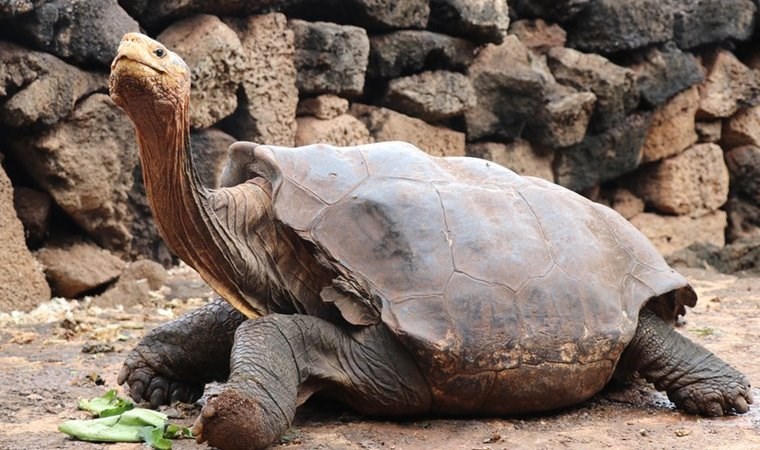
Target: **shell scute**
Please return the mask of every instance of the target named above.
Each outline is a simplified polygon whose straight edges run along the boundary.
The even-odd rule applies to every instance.
[[[403,179],[376,179],[357,188],[350,195],[331,207],[312,227],[311,236],[329,255],[331,259],[337,261],[353,274],[363,275],[382,296],[393,299],[411,295],[441,294],[453,270],[451,250],[446,237],[443,209],[432,184]]]
[[[450,240],[456,269],[474,278],[502,285],[515,292],[527,281],[546,273],[554,263],[547,247],[547,243],[539,229],[539,225],[529,206],[515,189],[496,188],[488,185],[465,186],[450,183],[437,185],[437,190],[446,213],[447,233]],[[518,238],[508,239],[507,233]],[[520,270],[505,270],[509,266]]]

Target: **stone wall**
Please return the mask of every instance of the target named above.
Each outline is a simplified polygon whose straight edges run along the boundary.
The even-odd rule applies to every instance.
[[[522,173],[551,180],[615,208],[650,237],[665,255],[678,254],[694,243],[711,244],[717,252],[728,242],[760,242],[760,54],[755,28],[759,10],[754,0],[509,0],[410,0],[394,2],[371,0],[165,0],[150,2],[142,0],[0,0],[0,156],[4,156],[0,180],[9,177],[14,195],[0,196],[0,208],[11,227],[20,220],[26,233],[2,232],[13,243],[0,248],[0,262],[18,261],[17,270],[0,269],[0,286],[22,279],[39,280],[43,266],[54,295],[79,296],[100,291],[114,282],[125,267],[117,261],[147,257],[168,266],[175,260],[158,235],[147,207],[131,123],[107,96],[107,71],[123,33],[141,30],[166,44],[186,60],[193,70],[192,110],[193,150],[205,184],[216,186],[228,144],[239,139],[279,145],[301,145],[316,142],[350,145],[387,140],[407,140],[433,155],[486,157]],[[6,302],[15,309],[29,309],[49,293],[31,280],[29,290]],[[62,269],[76,258],[76,281]]]

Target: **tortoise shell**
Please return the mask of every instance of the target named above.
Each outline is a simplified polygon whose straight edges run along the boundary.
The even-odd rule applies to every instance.
[[[335,301],[349,321],[361,324],[381,320],[428,370],[428,379],[442,411],[452,401],[460,412],[517,412],[541,410],[575,403],[597,392],[609,380],[620,355],[636,330],[639,310],[652,298],[670,299],[669,315],[683,312],[682,304],[693,305],[697,298],[684,277],[670,269],[653,245],[622,216],[569,190],[537,178],[521,176],[492,162],[468,157],[433,157],[406,143],[388,142],[340,149],[324,144],[294,148],[235,143],[230,150],[232,168],[244,166],[270,180],[273,190],[273,206],[277,219],[313,244],[319,260],[340,274],[333,290],[323,291],[325,301]],[[541,377],[538,386],[505,399],[512,407],[492,407],[495,383],[521,383],[528,376]],[[553,395],[563,398],[548,406],[544,400]],[[453,398],[451,392],[471,392],[464,398]],[[575,393],[568,393],[568,384],[578,385]]]

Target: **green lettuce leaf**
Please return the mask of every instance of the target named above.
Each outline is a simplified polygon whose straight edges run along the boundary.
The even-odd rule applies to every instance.
[[[105,393],[104,395],[88,400],[81,399],[78,404],[79,408],[90,412],[99,417],[107,417],[117,415],[134,408],[134,404],[130,401],[117,396],[116,390],[112,389]]]
[[[154,449],[163,450],[171,450],[172,446],[172,442],[164,436],[164,428],[144,427],[140,430],[139,434],[142,439]]]
[[[143,408],[135,408],[132,402],[118,397],[113,389],[102,396],[89,400],[79,400],[79,407],[101,417],[95,419],[83,420],[69,420],[58,426],[59,431],[80,440],[95,442],[145,442],[153,448],[161,450],[170,450],[172,445],[169,439],[193,437],[189,428],[174,424],[168,424],[166,415],[160,412]]]
[[[159,412],[142,408],[136,408],[116,416],[85,420],[69,420],[58,426],[58,430],[80,440],[100,442],[141,442],[140,429],[147,427],[159,429],[162,434],[166,424],[167,416]]]

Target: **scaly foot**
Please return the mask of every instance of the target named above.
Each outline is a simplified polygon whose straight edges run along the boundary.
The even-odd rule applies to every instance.
[[[225,450],[249,450],[266,448],[277,438],[282,431],[273,432],[273,424],[268,423],[258,402],[254,399],[234,389],[227,389],[217,396],[210,398],[195,421],[192,431],[197,443],[208,442],[209,446]]]
[[[741,414],[747,412],[753,400],[748,379],[730,366],[726,365],[721,375],[706,377],[682,387],[668,391],[668,397],[680,408],[690,413],[713,417],[722,416],[733,412]]]

